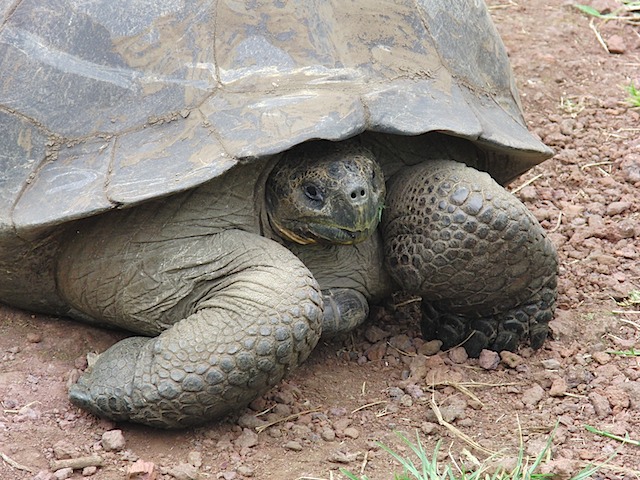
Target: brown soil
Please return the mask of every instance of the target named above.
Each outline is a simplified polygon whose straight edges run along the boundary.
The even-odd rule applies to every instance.
[[[516,460],[520,427],[527,455],[537,455],[557,423],[548,469],[568,475],[590,462],[601,462],[615,453],[607,468],[592,478],[625,479],[640,478],[640,447],[592,434],[584,424],[640,441],[640,359],[609,353],[640,346],[640,314],[613,312],[640,308],[615,304],[640,286],[640,111],[627,106],[625,86],[633,82],[640,87],[640,28],[620,21],[595,21],[593,25],[614,53],[606,52],[590,25],[590,19],[565,0],[490,1],[491,10],[510,54],[530,127],[557,151],[555,157],[517,181],[514,187],[532,181],[518,192],[557,244],[561,259],[560,308],[553,323],[553,336],[539,352],[519,351],[518,356],[467,360],[459,349],[427,357],[409,306],[374,310],[371,322],[349,337],[320,345],[303,367],[279,387],[233,418],[189,431],[167,432],[98,420],[67,403],[66,385],[73,367],[81,367],[87,350],[102,351],[122,335],[0,306],[0,479],[50,479],[51,460],[100,454],[104,463],[89,478],[124,479],[136,460],[143,460],[163,478],[344,479],[340,466],[373,479],[391,479],[401,468],[374,442],[379,441],[408,453],[394,433],[399,430],[415,440],[416,431],[429,451],[441,439],[441,460],[472,465],[467,451],[482,461],[490,454],[468,445],[435,417],[438,408],[445,420],[486,449],[498,453],[506,465]],[[113,429],[121,429],[125,446],[101,444],[102,434]],[[597,9],[621,5],[613,0],[592,0]],[[281,421],[257,433],[255,428],[276,419]],[[472,384],[471,395],[458,386]]]

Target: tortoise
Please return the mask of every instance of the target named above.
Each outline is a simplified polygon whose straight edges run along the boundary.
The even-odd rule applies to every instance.
[[[442,341],[445,348],[461,343],[474,357],[483,349],[514,350],[522,343],[538,349],[543,343],[555,308],[557,264],[555,249],[534,217],[504,186],[553,152],[527,130],[505,49],[483,3],[459,0],[284,2],[131,1],[29,0],[2,7],[4,22],[0,28],[0,273],[0,301],[16,307],[136,332],[104,352],[68,391],[72,402],[100,416],[168,428],[200,424],[237,410],[277,383],[308,356],[320,338],[348,331],[366,320],[370,304],[400,290],[422,296],[422,335]]]

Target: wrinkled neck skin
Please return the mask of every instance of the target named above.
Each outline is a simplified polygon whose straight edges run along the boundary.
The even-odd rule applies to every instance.
[[[253,195],[255,210],[259,222],[260,234],[265,237],[273,240],[283,245],[288,247],[290,242],[282,238],[272,226],[267,209],[266,200],[266,183],[269,176],[281,158],[281,154],[274,156],[268,160],[265,166],[261,169],[261,173],[255,185],[254,196]]]

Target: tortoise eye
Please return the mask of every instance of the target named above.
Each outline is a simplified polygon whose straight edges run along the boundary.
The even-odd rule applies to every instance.
[[[306,197],[311,200],[317,202],[323,202],[323,197],[322,192],[316,186],[311,184],[306,184],[308,185],[303,186],[303,191]]]

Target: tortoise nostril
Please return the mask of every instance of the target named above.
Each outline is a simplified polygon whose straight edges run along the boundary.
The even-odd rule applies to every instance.
[[[354,190],[350,193],[350,198],[353,200],[364,199],[367,195],[367,190],[363,188],[358,189]]]

